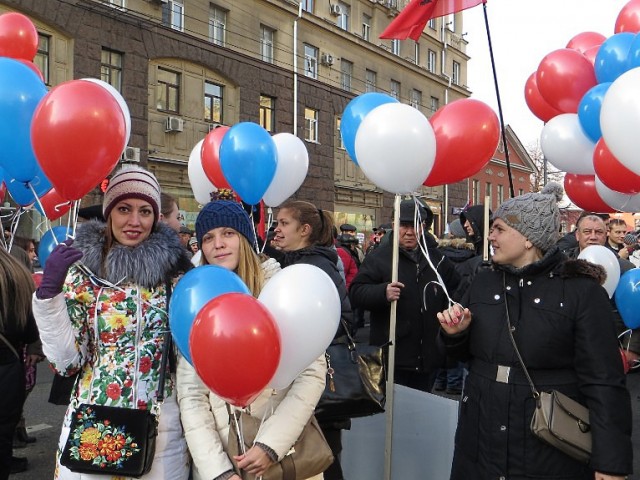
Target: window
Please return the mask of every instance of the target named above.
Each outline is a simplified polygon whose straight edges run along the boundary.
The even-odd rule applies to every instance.
[[[175,113],[179,113],[180,82],[180,73],[175,72],[159,67],[157,73],[157,110]]]
[[[428,20],[427,26],[432,29],[435,30],[436,28],[436,22],[435,18],[432,18]]]
[[[211,4],[209,15],[209,41],[214,44],[220,46],[225,46],[226,34],[227,12],[219,7]]]
[[[492,184],[489,182],[487,182],[485,186],[485,197],[489,197],[489,205],[493,204],[492,203],[491,198],[492,200]]]
[[[519,192],[518,195],[522,195],[524,194],[524,190],[523,189],[519,189],[518,192]]]
[[[413,59],[415,64],[418,65],[420,64],[420,44],[417,42],[416,41],[414,48],[414,59]]]
[[[121,93],[122,90],[122,77],[123,55],[122,53],[103,48],[101,54],[101,80],[109,84]]]
[[[340,14],[338,15],[337,24],[338,27],[344,30],[349,30],[350,5],[343,2],[338,2],[338,6],[340,7]]]
[[[480,189],[479,180],[473,180],[472,183],[472,194],[473,204],[476,205],[481,204],[480,199]]]
[[[419,109],[422,102],[422,92],[416,89],[412,89],[411,91],[410,100],[410,104],[413,108]]]
[[[401,89],[401,85],[400,82],[392,79],[390,82],[390,95],[398,100],[400,100]]]
[[[308,13],[313,13],[314,5],[314,0],[301,0],[302,7],[303,11],[310,12]]]
[[[273,132],[275,125],[275,98],[263,95],[260,96],[259,119],[259,124],[269,132]]]
[[[353,67],[353,63],[347,60],[341,59],[341,86],[343,90],[351,91],[352,83]]]
[[[367,92],[375,92],[376,90],[377,77],[377,73],[374,71],[367,69],[366,70],[365,75],[366,79],[365,90]]]
[[[271,28],[261,25],[261,57],[263,61],[270,63],[274,63],[274,46],[275,30]]]
[[[456,23],[455,22],[455,16],[453,13],[446,18],[446,26],[450,31],[455,32]]]
[[[310,108],[305,108],[305,140],[317,143],[318,141],[318,111]]]
[[[176,30],[183,31],[184,23],[184,5],[182,1],[176,0],[168,0],[168,2],[162,4],[162,19],[163,25],[168,26]]]
[[[500,185],[497,185],[497,197],[498,204],[501,204],[504,200],[504,186],[499,184]]]
[[[204,100],[204,119],[209,122],[223,123],[223,86],[207,81],[205,81]]]
[[[362,38],[367,41],[370,41],[371,27],[371,16],[367,15],[368,14],[363,14],[362,19]]]
[[[437,59],[436,52],[430,49],[429,48],[427,55],[427,70],[432,73],[436,73],[437,65]]]
[[[395,55],[400,55],[400,40],[398,39],[394,39],[392,40],[391,41],[391,52]]]
[[[460,85],[460,63],[453,61],[452,76],[452,82],[456,85]]]
[[[33,60],[34,64],[38,67],[42,74],[44,78],[44,83],[48,85],[50,72],[49,71],[49,61],[50,49],[51,37],[38,33],[38,49],[36,55]]]
[[[120,7],[120,9],[124,9],[125,5],[125,0],[109,0],[109,4],[115,7]]]
[[[312,78],[317,79],[318,67],[318,48],[308,44],[304,44],[304,54],[305,58],[304,67],[305,76]]]
[[[340,128],[341,122],[341,118],[337,116],[336,121],[336,127],[338,139],[338,148],[342,150],[346,150],[341,133]]]
[[[430,110],[435,113],[438,110],[439,106],[439,98],[431,96],[430,99]]]

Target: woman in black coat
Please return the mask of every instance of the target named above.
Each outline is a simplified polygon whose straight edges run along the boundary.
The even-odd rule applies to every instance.
[[[341,302],[341,319],[353,332],[355,329],[351,307],[347,292],[346,285],[337,267],[338,255],[333,244],[333,229],[334,223],[331,215],[308,202],[290,200],[281,205],[277,215],[277,225],[274,231],[274,244],[284,253],[284,257],[279,260],[284,269],[290,265],[302,263],[313,265],[321,269],[328,274],[336,286]],[[350,428],[350,419],[338,422],[319,423],[334,455],[334,462],[324,473],[325,480],[342,480],[343,474],[340,463],[340,454],[342,450],[341,435],[341,429]],[[344,334],[341,324],[336,333],[336,337]]]
[[[479,272],[461,302],[466,308],[455,306],[438,315],[442,328],[440,337],[450,354],[471,362],[461,402],[451,479],[506,479],[621,480],[632,471],[631,410],[611,309],[606,292],[598,283],[604,272],[601,267],[579,260],[567,260],[555,246],[559,224],[559,215],[556,203],[560,189],[555,194],[528,194],[505,201],[497,211],[489,236],[493,249],[493,269]],[[538,391],[558,390],[589,408],[593,448],[589,464],[581,463],[535,437],[529,427],[535,406],[534,398],[516,355],[507,330],[507,308],[515,341]]]

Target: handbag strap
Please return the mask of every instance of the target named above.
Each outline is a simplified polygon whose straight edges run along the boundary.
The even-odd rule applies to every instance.
[[[167,330],[164,335],[164,344],[161,360],[159,379],[157,395],[158,406],[164,402],[164,391],[166,375],[167,363],[172,346],[172,338],[171,331]],[[167,322],[168,318],[169,307],[172,291],[172,283],[170,279],[166,279],[166,300]]]
[[[4,335],[5,334],[0,333],[0,340],[7,345],[7,346],[17,358],[20,362],[21,358],[16,349],[8,340]]]
[[[510,317],[508,302],[508,296],[506,286],[506,275],[503,271],[503,292],[505,305],[506,317],[508,329],[508,334],[520,364],[526,377],[531,389],[533,396],[537,401],[540,395],[534,384],[526,366],[520,353],[516,343],[512,332],[513,328],[511,324]]]

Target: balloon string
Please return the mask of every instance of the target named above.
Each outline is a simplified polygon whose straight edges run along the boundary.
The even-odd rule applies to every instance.
[[[270,226],[268,227],[267,228],[267,232],[266,232],[264,241],[259,253],[263,253],[268,242],[268,235],[270,227],[273,221],[273,211],[271,207],[268,207],[267,211],[268,215],[266,224]]]

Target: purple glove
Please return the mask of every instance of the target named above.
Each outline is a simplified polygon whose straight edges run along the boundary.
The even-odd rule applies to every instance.
[[[54,248],[47,259],[41,283],[36,292],[37,299],[47,299],[52,298],[61,292],[69,267],[74,263],[82,258],[83,254],[80,250],[71,247],[73,240],[69,239]]]

